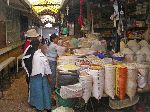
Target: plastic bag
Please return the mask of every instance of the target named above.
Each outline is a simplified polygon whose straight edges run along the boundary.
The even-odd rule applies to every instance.
[[[60,96],[64,99],[73,98],[82,97],[82,94],[83,92],[81,83],[77,83],[77,84],[65,86],[61,86],[60,92]]]

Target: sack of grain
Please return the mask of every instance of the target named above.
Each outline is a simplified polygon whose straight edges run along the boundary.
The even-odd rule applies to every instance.
[[[142,47],[145,47],[149,46],[148,42],[145,40],[141,40],[138,44]]]
[[[130,99],[134,98],[135,95],[137,90],[137,79],[138,75],[137,70],[135,64],[127,64],[127,71],[128,69],[127,76],[126,91],[127,95],[131,98]]]
[[[123,100],[125,98],[126,88],[127,74],[127,67],[124,65],[116,65],[116,82],[115,86],[116,94],[119,98],[121,100]]]
[[[114,91],[115,85],[115,66],[114,66],[110,64],[111,65],[105,65],[105,90],[104,88],[105,93],[113,99],[114,99],[115,93],[115,89]]]
[[[147,85],[148,81],[148,79],[149,69],[147,65],[141,64],[137,64],[138,74],[138,86],[139,88],[143,88]]]
[[[83,92],[81,83],[77,83],[77,84],[65,86],[61,86],[60,91],[60,96],[64,99],[72,98],[76,98],[81,97]]]
[[[87,75],[85,76],[80,76],[79,81],[82,85],[83,91],[82,99],[83,97],[84,100],[86,104],[91,96],[92,90],[92,82],[93,80],[91,75]]]
[[[125,61],[128,62],[133,62],[134,60],[134,53],[131,49],[127,48],[125,48],[122,52],[125,56]]]
[[[140,49],[137,53],[136,51],[136,61],[137,63],[141,63],[146,61],[146,56]]]
[[[103,68],[99,70],[89,70],[89,72],[88,72],[93,78],[93,86],[92,93],[93,97],[94,97],[99,100],[99,98],[100,100],[103,95],[104,87],[104,69]]]
[[[62,107],[59,107],[52,111],[55,112],[73,112],[75,111],[71,108],[60,106]]]

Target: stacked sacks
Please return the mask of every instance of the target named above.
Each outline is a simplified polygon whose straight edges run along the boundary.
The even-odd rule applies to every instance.
[[[147,41],[145,40],[141,40],[138,44],[142,47],[149,47],[149,45]]]
[[[143,47],[143,49],[142,47],[140,51],[144,53],[142,54],[145,54],[146,58],[146,62],[150,62],[150,48],[148,47]]]
[[[133,62],[134,60],[134,53],[131,49],[127,48],[125,48],[122,52],[125,56],[125,61],[128,62]]]
[[[137,89],[137,76],[138,78],[137,72],[136,65],[132,63],[131,64],[127,64],[127,70],[128,68],[127,76],[126,91],[127,95],[131,98],[129,99],[133,99],[134,95],[135,96]]]
[[[109,65],[105,65],[105,90],[104,88],[105,93],[113,99],[114,99],[115,93],[115,89],[114,91],[115,85],[115,66],[110,64]]]
[[[135,41],[137,40],[130,40],[127,44],[128,48],[130,48],[134,53],[138,51],[140,49],[140,45]]]
[[[146,61],[146,55],[141,51],[143,50],[138,50],[140,51],[136,52],[136,61],[137,63],[141,63]]]

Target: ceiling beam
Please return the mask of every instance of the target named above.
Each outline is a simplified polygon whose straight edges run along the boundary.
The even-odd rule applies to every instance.
[[[60,4],[38,4],[36,5],[31,5],[34,6],[50,6],[59,5],[60,7]]]

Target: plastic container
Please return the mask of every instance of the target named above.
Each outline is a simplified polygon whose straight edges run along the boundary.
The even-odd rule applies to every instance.
[[[55,91],[58,99],[58,104],[59,106],[68,107],[72,107],[77,103],[77,99],[63,99],[60,95],[60,89],[58,87]]]
[[[124,57],[113,57],[113,59],[118,61],[122,61],[126,58]]]
[[[105,58],[105,55],[101,53],[99,54],[94,55],[97,56],[102,59]]]

